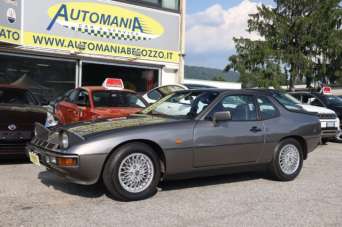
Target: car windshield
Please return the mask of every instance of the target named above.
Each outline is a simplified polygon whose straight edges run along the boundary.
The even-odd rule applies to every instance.
[[[3,104],[10,104],[29,105],[33,105],[37,104],[33,97],[27,92],[29,91],[18,89],[8,89],[4,88],[6,89],[0,89],[0,103]]]
[[[330,95],[325,97],[327,98],[326,99],[329,105],[338,106],[342,106],[342,98],[336,96]]]
[[[142,111],[141,113],[145,114],[156,115],[160,115],[168,117],[185,118],[194,118],[204,111],[215,99],[219,93],[212,91],[184,91],[184,92],[172,94],[164,98]]]
[[[302,110],[301,103],[300,101],[299,101],[295,98],[289,94],[285,93],[275,93],[273,96],[279,103],[283,105],[286,109],[290,110],[294,110],[298,111]]]
[[[146,106],[145,104],[139,96],[133,93],[120,91],[94,91],[93,94],[94,107],[122,107],[141,108],[145,108]]]

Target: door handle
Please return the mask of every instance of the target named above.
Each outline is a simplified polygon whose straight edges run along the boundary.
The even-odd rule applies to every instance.
[[[262,131],[262,129],[258,127],[255,126],[251,128],[250,131],[254,133],[257,133]]]

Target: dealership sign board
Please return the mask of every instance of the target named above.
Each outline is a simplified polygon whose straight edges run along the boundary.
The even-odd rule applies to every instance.
[[[0,41],[13,44],[21,44],[21,1],[13,0],[0,0]]]
[[[131,5],[113,1],[86,1],[30,0],[26,0],[18,3],[20,13],[20,5],[22,8],[20,17],[23,21],[22,26],[12,27],[13,31],[21,32],[21,38],[17,43],[26,46],[50,49],[54,49],[86,54],[103,55],[166,62],[179,62],[180,34],[180,16],[177,14]],[[6,21],[1,20],[0,25],[6,28]],[[0,0],[2,9],[6,1],[11,0]],[[9,42],[9,41],[0,37],[0,41]]]

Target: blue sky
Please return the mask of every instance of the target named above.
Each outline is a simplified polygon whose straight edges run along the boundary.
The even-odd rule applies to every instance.
[[[226,64],[227,64],[229,56],[235,53],[234,43],[232,42],[233,37],[248,37],[254,39],[260,38],[257,34],[250,34],[246,32],[248,16],[248,14],[256,12],[257,5],[262,3],[269,5],[273,4],[273,0],[187,0],[187,20],[186,43],[187,47],[186,54],[186,64],[223,69]]]

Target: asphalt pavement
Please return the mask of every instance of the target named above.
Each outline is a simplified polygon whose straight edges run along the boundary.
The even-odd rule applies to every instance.
[[[81,186],[66,182],[48,172],[42,167],[38,167],[26,162],[0,161],[0,226],[122,226],[195,226],[331,226],[342,226],[342,144],[329,143],[325,146],[321,146],[305,161],[302,174],[293,182],[279,182],[268,179],[265,175],[252,173],[171,182],[163,183],[158,193],[152,198],[143,201],[126,203],[114,201],[107,196],[105,190],[102,185],[88,186]]]

